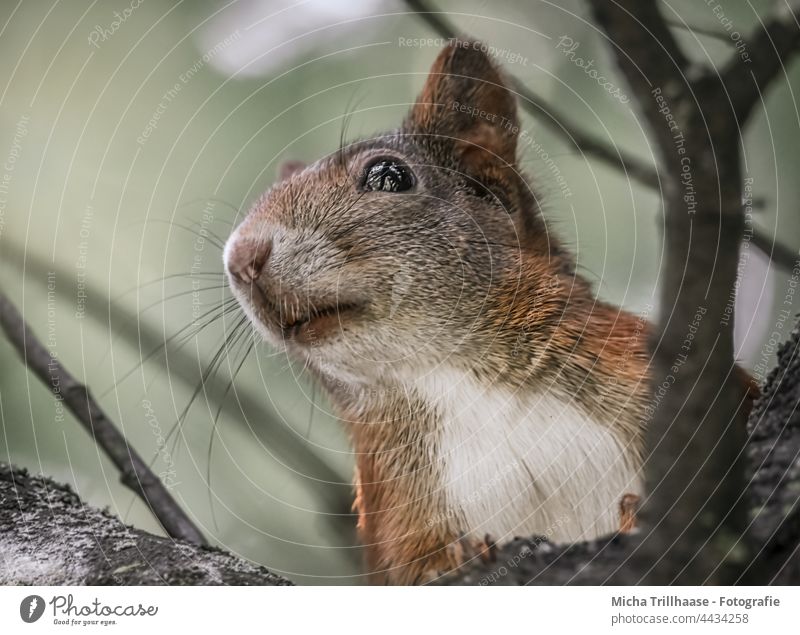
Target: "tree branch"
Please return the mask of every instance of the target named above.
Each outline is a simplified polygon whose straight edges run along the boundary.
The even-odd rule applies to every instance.
[[[175,501],[162,483],[153,473],[91,396],[87,387],[78,382],[36,338],[18,311],[4,294],[0,293],[0,326],[11,344],[17,351],[27,366],[75,416],[120,471],[122,483],[141,497],[169,535],[197,544],[206,544],[205,538]]]
[[[789,271],[793,270],[800,262],[800,252],[791,249],[775,241],[762,232],[758,231],[754,231],[752,235],[751,242],[761,251],[774,263],[778,266]]]
[[[643,0],[639,2],[590,0],[597,21],[607,35],[609,45],[616,57],[619,68],[637,97],[643,113],[655,130],[663,137],[671,134],[662,123],[664,118],[659,109],[651,106],[656,103],[651,93],[654,88],[663,88],[669,101],[684,98],[683,89],[688,82],[684,73],[687,61],[662,16],[655,0]]]
[[[699,35],[709,37],[734,48],[735,44],[728,33],[717,29],[703,27],[701,26],[690,25],[680,20],[671,19],[664,20],[668,26],[682,30],[692,35]]]
[[[759,547],[756,556],[745,571],[742,582],[749,585],[786,584],[791,579],[800,580],[800,559],[796,555],[800,542],[800,441],[800,323],[797,323],[789,341],[782,344],[777,353],[777,365],[769,374],[748,421],[748,459],[753,476],[750,482],[751,513],[752,523],[750,531]],[[787,560],[787,554],[795,554],[793,558]]]
[[[748,63],[734,55],[722,73],[735,114],[741,126],[746,121],[756,105],[760,103],[762,95],[770,82],[782,71],[785,73],[785,66],[793,56],[800,51],[800,9],[796,0],[783,0],[778,9],[766,23],[761,22],[760,26],[748,39],[748,46],[753,52]]]
[[[65,485],[58,484],[47,478],[30,476],[25,470],[0,463],[0,585],[12,585],[287,585],[291,583],[265,569],[218,549],[153,535],[128,526],[109,514],[87,505]]]
[[[746,518],[742,497],[744,486],[743,450],[746,442],[744,414],[748,409],[746,387],[733,361],[733,321],[729,312],[730,291],[734,286],[744,223],[737,123],[729,107],[721,82],[705,84],[702,91],[684,77],[685,59],[664,22],[656,0],[591,0],[592,13],[612,44],[618,62],[649,124],[663,162],[666,256],[660,290],[660,313],[651,338],[651,384],[660,391],[653,398],[653,413],[646,420],[647,457],[644,468],[648,494],[642,507],[644,537],[634,557],[639,573],[620,572],[620,581],[671,584],[731,583],[738,574],[730,552],[745,536]]]

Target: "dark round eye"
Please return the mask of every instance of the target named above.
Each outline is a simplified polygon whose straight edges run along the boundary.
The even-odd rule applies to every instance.
[[[366,175],[363,186],[365,190],[371,191],[399,192],[408,190],[412,188],[414,184],[414,179],[413,174],[408,166],[398,161],[390,159],[381,159],[366,167]]]

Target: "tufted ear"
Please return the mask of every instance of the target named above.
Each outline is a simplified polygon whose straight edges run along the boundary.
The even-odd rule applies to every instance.
[[[457,156],[465,170],[478,177],[496,177],[516,161],[517,138],[519,131],[515,96],[509,89],[503,74],[484,51],[485,47],[480,42],[468,40],[454,40],[440,53],[433,65],[423,89],[406,122],[406,128],[417,134],[427,134],[454,138]]]

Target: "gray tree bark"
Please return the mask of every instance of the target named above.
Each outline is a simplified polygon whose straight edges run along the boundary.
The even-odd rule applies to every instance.
[[[41,476],[30,476],[26,470],[0,463],[0,584],[12,585],[287,585],[291,583],[261,567],[213,547],[199,546],[186,541],[156,536],[126,525],[110,514],[87,505],[68,487]]]

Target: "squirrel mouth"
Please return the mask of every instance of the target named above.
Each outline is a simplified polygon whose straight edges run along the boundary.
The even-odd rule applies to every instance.
[[[303,341],[313,341],[340,327],[343,320],[356,312],[361,307],[354,303],[337,302],[339,303],[326,306],[312,308],[306,312],[302,312],[299,307],[293,307],[291,311],[281,315],[278,322],[282,335],[287,339]]]
[[[253,307],[256,319],[286,340],[302,344],[313,344],[327,336],[342,330],[344,323],[359,314],[365,307],[365,303],[354,301],[345,301],[333,299],[319,300],[315,303],[292,294],[273,294],[258,284],[246,284],[235,281],[234,287],[241,295],[240,302]]]

